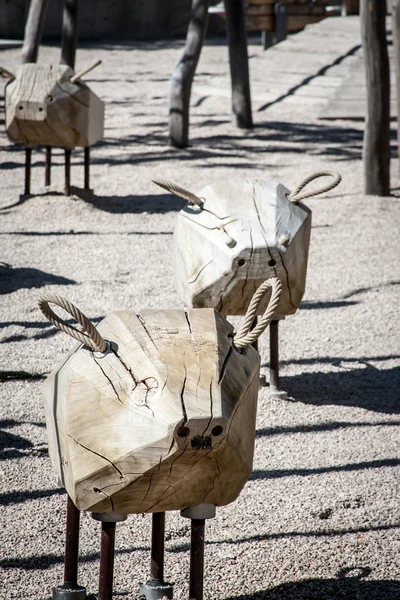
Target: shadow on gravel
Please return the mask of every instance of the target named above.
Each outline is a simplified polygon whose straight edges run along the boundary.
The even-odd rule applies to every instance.
[[[313,579],[286,583],[270,589],[257,591],[253,594],[246,594],[238,596],[231,596],[225,600],[337,600],[341,599],[348,600],[400,600],[400,582],[393,580],[364,580],[354,577],[345,577],[336,579]]]
[[[317,406],[335,405],[344,406],[353,406],[377,412],[391,414],[400,414],[400,398],[399,393],[400,367],[394,367],[390,369],[378,369],[360,359],[354,359],[349,363],[360,364],[360,368],[354,368],[345,365],[340,371],[332,372],[318,372],[306,373],[282,378],[282,388],[296,401]],[[348,361],[350,359],[338,359],[337,363]],[[389,356],[388,359],[395,358],[395,356]]]
[[[39,456],[48,454],[47,447],[41,446],[36,446],[29,440],[23,437],[6,431],[0,430],[0,460],[12,459],[30,456]]]
[[[18,492],[12,492],[0,494],[0,506],[7,506],[13,504],[17,504],[25,502],[29,500],[34,500],[44,498],[48,498],[55,495],[59,495],[66,494],[65,488],[56,488],[58,489],[36,490],[29,490]]]
[[[162,214],[173,211],[180,211],[187,202],[170,194],[158,194],[143,196],[132,195],[126,196],[97,196],[93,194],[83,196],[82,193],[81,198],[96,209],[115,214],[122,214],[129,213],[129,214],[146,212],[152,214]]]
[[[8,294],[23,288],[39,288],[48,285],[72,285],[77,283],[76,281],[60,276],[55,275],[33,268],[23,268],[17,267],[15,268],[8,264],[4,263],[0,263],[0,294]]]
[[[30,335],[24,333],[11,335],[0,340],[0,344],[3,344],[13,342],[19,342],[27,340],[47,339],[54,336],[59,333],[59,329],[55,327],[48,321],[31,321],[33,322],[25,321],[12,321],[8,322],[0,322],[0,330],[4,328],[5,329],[12,326],[18,326],[27,329],[33,329],[46,330]],[[96,316],[94,317],[90,317],[90,320],[95,323],[99,323],[105,316]],[[71,324],[75,324],[74,319],[65,319],[65,322]]]

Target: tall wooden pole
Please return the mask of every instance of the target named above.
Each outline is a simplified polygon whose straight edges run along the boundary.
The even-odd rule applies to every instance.
[[[394,59],[396,83],[397,101],[397,129],[398,151],[399,158],[400,156],[400,0],[392,0],[392,27],[394,50]]]
[[[48,4],[48,0],[31,0],[28,16],[25,28],[24,38],[24,42],[22,50],[22,63],[37,63],[39,46],[42,38],[44,25]]]
[[[232,103],[233,121],[236,126],[249,129],[253,127],[251,104],[249,74],[248,62],[247,39],[244,8],[242,0],[225,0],[226,20],[227,35],[228,39],[230,68],[232,91]]]
[[[188,28],[185,48],[184,53],[173,74],[171,80],[170,96],[169,119],[169,138],[170,144],[176,147],[185,147],[188,145],[189,125],[189,107],[192,83],[196,68],[200,55],[207,28],[209,0],[193,0],[192,5],[192,13]]]
[[[63,22],[62,27],[61,58],[61,63],[70,66],[73,70],[75,67],[75,59],[78,37],[79,5],[79,0],[64,0]]]
[[[365,193],[382,196],[389,195],[390,187],[390,78],[386,36],[386,3],[381,0],[361,0],[360,7],[361,35],[365,62],[367,95],[367,109],[364,138],[363,152]]]

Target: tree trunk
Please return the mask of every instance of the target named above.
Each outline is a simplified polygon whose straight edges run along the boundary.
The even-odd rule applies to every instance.
[[[395,78],[396,76],[397,107],[397,129],[398,151],[398,155],[400,158],[400,0],[392,0],[392,27],[394,50]]]
[[[186,147],[189,143],[188,139],[189,125],[189,107],[192,83],[196,68],[200,55],[207,28],[209,0],[193,0],[191,18],[189,23],[184,53],[173,74],[171,80],[170,97],[169,120],[169,141],[172,146],[179,147]]]
[[[389,195],[390,187],[390,78],[386,36],[386,3],[381,0],[361,0],[360,11],[361,31],[366,73],[367,101],[367,109],[363,149],[365,193],[382,196]]]
[[[62,33],[61,52],[61,64],[65,64],[69,66],[73,69],[75,68],[75,59],[78,37],[79,4],[79,0],[65,0],[63,15]]]
[[[248,61],[247,40],[245,21],[245,14],[242,0],[225,0],[226,18],[226,24],[228,41],[232,91],[232,104],[233,120],[234,124],[240,128],[251,129],[253,126],[251,104]]]
[[[41,41],[48,4],[48,0],[31,0],[28,17],[25,28],[24,41],[22,52],[22,63],[36,63],[37,61],[39,46]]]

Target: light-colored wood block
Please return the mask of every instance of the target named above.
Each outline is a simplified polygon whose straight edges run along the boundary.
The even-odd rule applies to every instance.
[[[224,505],[236,499],[251,473],[253,454],[260,357],[252,345],[238,352],[232,344],[233,327],[213,309],[198,310],[144,310],[138,315],[128,311],[115,311],[98,325],[101,336],[112,342],[112,351],[100,358],[86,347],[77,346],[44,382],[43,393],[51,462],[75,504],[82,511],[135,513],[177,510],[204,502]]]
[[[311,225],[311,212],[303,203],[295,204],[288,199],[289,190],[279,183],[271,181],[233,179],[210,184],[196,194],[205,201],[203,209],[189,204],[179,213],[174,234],[174,266],[176,286],[180,297],[187,307],[207,307],[214,308],[224,315],[244,315],[255,291],[263,281],[272,277],[278,277],[282,284],[282,294],[277,310],[277,318],[292,314],[296,311],[304,295]],[[267,298],[260,303],[258,314],[262,314],[266,308]]]
[[[71,84],[70,80],[75,72],[66,65],[44,65],[27,63],[18,69],[15,79],[7,84],[5,100],[6,111],[6,131],[10,140],[17,143],[68,148],[91,146],[103,137],[104,127],[104,104],[81,80]]]

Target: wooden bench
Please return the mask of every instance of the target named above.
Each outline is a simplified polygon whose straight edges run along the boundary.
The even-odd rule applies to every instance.
[[[302,30],[306,25],[318,22],[326,17],[335,14],[347,15],[358,14],[359,6],[359,0],[244,0],[246,15],[246,30],[251,31],[257,31],[262,33],[262,43],[265,49],[275,42],[284,41],[288,32],[294,32]],[[222,1],[219,5],[209,8],[209,12],[225,17],[225,10]]]

